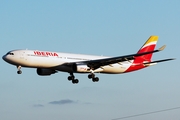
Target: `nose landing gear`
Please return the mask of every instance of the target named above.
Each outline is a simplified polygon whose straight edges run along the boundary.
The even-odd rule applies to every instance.
[[[17,66],[18,72],[17,70],[17,74],[22,74],[21,67],[22,66]]]

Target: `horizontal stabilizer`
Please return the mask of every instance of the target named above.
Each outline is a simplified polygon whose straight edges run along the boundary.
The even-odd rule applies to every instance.
[[[153,65],[157,63],[162,62],[173,60],[175,60],[175,58],[169,58],[171,59],[166,59],[154,61],[145,63],[142,63],[147,66],[149,65]]]

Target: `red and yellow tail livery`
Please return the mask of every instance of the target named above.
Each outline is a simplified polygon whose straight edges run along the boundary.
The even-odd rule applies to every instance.
[[[155,49],[157,41],[158,41],[158,36],[150,36],[149,38],[137,53],[138,54],[146,52],[153,51]],[[149,54],[145,55],[139,57],[145,61],[150,61],[152,57],[152,54]]]
[[[152,59],[151,61],[153,53],[158,52],[164,50],[165,46],[166,47],[165,45],[160,48],[161,49],[155,50],[156,44],[158,40],[158,36],[150,36],[149,38],[140,49],[137,53],[138,54],[144,54],[144,55],[136,56],[135,56],[132,64],[131,65],[125,72],[131,72],[137,70],[153,65],[157,64],[158,62],[162,62],[172,60],[174,59],[167,59],[155,61],[152,62]],[[150,54],[145,54],[143,53],[148,53]]]

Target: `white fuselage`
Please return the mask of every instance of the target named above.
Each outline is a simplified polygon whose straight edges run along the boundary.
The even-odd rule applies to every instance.
[[[18,66],[34,68],[50,68],[54,67],[58,69],[56,70],[67,72],[69,72],[69,70],[62,65],[65,63],[67,63],[76,62],[76,63],[84,61],[101,59],[106,58],[108,58],[109,57],[99,56],[88,55],[76,54],[65,53],[55,52],[40,51],[34,50],[13,50],[15,51],[11,51],[8,53],[13,53],[13,55],[8,55],[8,54],[4,56],[3,57],[4,60],[11,64]],[[129,61],[126,61],[119,64],[118,63],[110,65],[104,66],[95,70],[94,72],[108,73],[111,74],[122,73],[124,72],[132,65],[133,61],[133,60]],[[86,73],[83,71],[79,73]],[[88,72],[90,72],[89,70]]]

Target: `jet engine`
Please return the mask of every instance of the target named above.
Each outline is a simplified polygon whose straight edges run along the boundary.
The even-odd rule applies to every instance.
[[[37,68],[37,74],[41,76],[46,76],[56,73],[56,71],[54,70],[49,69]]]

